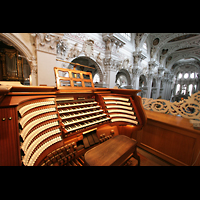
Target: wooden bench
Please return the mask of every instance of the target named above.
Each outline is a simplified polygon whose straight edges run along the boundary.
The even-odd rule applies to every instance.
[[[138,167],[140,164],[140,158],[137,154],[136,147],[137,142],[130,138],[124,135],[118,135],[97,146],[93,148],[86,152],[84,156],[85,158],[86,164],[90,166],[120,166],[124,164],[131,155],[138,160]]]

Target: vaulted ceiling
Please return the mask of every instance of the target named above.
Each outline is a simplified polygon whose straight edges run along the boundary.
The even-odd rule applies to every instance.
[[[159,62],[159,65],[171,71],[176,71],[178,67],[181,68],[179,67],[185,68],[185,70],[189,69],[190,68],[186,66],[193,66],[199,70],[200,72],[200,33],[148,33],[150,34],[146,34],[147,39],[146,41],[150,47],[150,50],[151,60],[155,60]]]

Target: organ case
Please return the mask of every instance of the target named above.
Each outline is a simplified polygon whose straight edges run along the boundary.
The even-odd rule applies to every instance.
[[[90,72],[74,70],[55,68],[55,74],[57,82],[57,87],[37,86],[24,86],[20,85],[16,86],[0,86],[0,123],[1,127],[0,142],[0,165],[50,166],[52,165],[81,166],[85,165],[84,159],[84,155],[86,151],[117,135],[122,134],[132,137],[133,132],[142,128],[146,122],[146,116],[142,106],[141,99],[137,94],[140,90],[99,88],[94,88]],[[68,77],[60,77],[60,71],[62,75],[68,73]]]

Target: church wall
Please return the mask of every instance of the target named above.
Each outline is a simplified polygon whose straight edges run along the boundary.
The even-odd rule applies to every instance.
[[[44,52],[38,51],[37,50],[37,55],[38,69],[38,85],[56,86],[55,81],[54,67],[56,66],[56,62],[55,57],[56,59],[55,55],[51,54],[48,54]]]
[[[129,74],[129,78],[128,85],[134,89],[141,89],[144,96],[148,98],[152,97],[157,99],[161,94],[163,98],[169,99],[171,94],[171,90],[175,80],[172,72],[163,65],[164,62],[160,62],[160,51],[157,52],[157,56],[153,54],[158,50],[152,49],[154,36],[146,33],[132,33],[132,39],[129,41],[118,33],[18,33],[2,34],[1,32],[0,37],[5,38],[22,50],[24,56],[27,60],[31,68],[31,84],[36,85],[45,84],[49,86],[55,86],[54,66],[67,68],[70,64],[55,60],[57,59],[72,62],[78,58],[85,58],[89,60],[89,63],[94,63],[95,67],[100,75],[100,82],[103,87],[113,88],[116,84],[116,75],[124,70]],[[139,81],[142,74],[146,79],[147,85],[140,87],[139,85]],[[156,85],[152,86],[153,79],[156,79]],[[143,45],[146,41],[147,49],[144,49]],[[162,87],[161,88],[161,82],[162,80]]]

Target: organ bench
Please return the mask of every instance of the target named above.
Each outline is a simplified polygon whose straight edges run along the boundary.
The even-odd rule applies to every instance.
[[[87,151],[116,136],[120,135],[124,135],[131,138],[134,131],[140,130],[146,124],[146,116],[142,106],[141,97],[136,95],[141,90],[98,88],[94,88],[91,73],[81,71],[54,67],[57,87],[41,86],[25,86],[18,84],[0,82],[0,154],[0,165],[13,166],[82,166],[86,165],[84,156]]]

